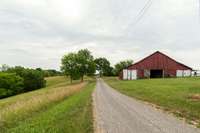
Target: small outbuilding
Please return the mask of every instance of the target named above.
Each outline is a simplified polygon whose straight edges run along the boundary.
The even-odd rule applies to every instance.
[[[134,64],[129,66],[125,69],[120,72],[119,78],[125,80],[132,80],[144,78],[155,78],[174,77],[186,77],[191,76],[192,72],[192,68],[180,63],[166,55],[158,51],[149,56]]]

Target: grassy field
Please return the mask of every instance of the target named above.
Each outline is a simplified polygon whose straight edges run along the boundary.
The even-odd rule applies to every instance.
[[[143,80],[127,81],[123,81],[119,80],[115,77],[105,77],[104,80],[111,86],[122,93],[135,98],[149,102],[157,105],[168,111],[173,113],[178,116],[183,117],[190,122],[197,125],[199,128],[200,124],[200,78],[186,78],[158,79],[149,79]]]
[[[56,133],[65,132],[84,133],[93,132],[92,121],[92,115],[91,94],[95,85],[94,81],[88,80],[83,83],[78,83],[78,81],[75,81],[74,84],[70,85],[69,80],[64,77],[53,77],[51,78],[47,78],[47,87],[42,89],[23,94],[5,99],[0,100],[0,132],[5,133],[5,132],[10,133],[10,132],[14,133],[18,132],[23,133],[28,133],[26,132],[34,133],[51,132]]]

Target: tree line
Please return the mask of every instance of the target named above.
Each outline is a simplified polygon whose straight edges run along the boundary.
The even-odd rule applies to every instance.
[[[88,49],[83,49],[76,52],[69,53],[63,56],[61,62],[61,70],[64,74],[65,75],[70,77],[71,82],[73,81],[71,80],[81,79],[82,82],[84,80],[84,76],[89,76],[94,75],[98,73],[101,76],[117,76],[120,72],[123,69],[127,67],[133,63],[133,61],[131,60],[127,60],[121,61],[118,63],[113,67],[112,67],[110,62],[105,58],[104,57],[96,58],[96,60]]]
[[[46,70],[44,70],[40,68],[33,69],[27,68],[25,68],[21,66],[10,67],[7,65],[2,65],[0,68],[0,98],[3,98],[30,91],[42,88],[46,86],[46,84],[45,77],[58,76],[65,75],[69,77],[71,81],[80,79],[83,83],[84,79],[84,76],[93,76],[99,74],[97,75],[104,76],[117,76],[123,68],[125,68],[132,64],[133,62],[132,60],[128,60],[122,61],[118,63],[113,67],[112,68],[110,61],[103,57],[98,58],[94,58],[94,57],[91,52],[87,49],[83,49],[76,52],[69,53],[63,56],[61,60],[61,72],[52,69]]]
[[[2,65],[0,69],[1,70],[0,75],[0,98],[3,98],[18,94],[42,88],[46,86],[45,76],[46,77],[53,76],[57,76],[62,74],[62,73],[55,70],[42,70],[41,68],[33,69],[26,68],[19,66],[14,67],[10,67],[6,65]]]

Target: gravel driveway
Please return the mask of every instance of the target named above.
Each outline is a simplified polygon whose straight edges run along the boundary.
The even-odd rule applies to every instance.
[[[94,105],[95,127],[96,133],[200,133],[200,130],[192,126],[187,124],[183,121],[179,120],[173,116],[155,108],[145,103],[121,94],[107,85],[102,79],[98,79],[96,89],[93,94]]]

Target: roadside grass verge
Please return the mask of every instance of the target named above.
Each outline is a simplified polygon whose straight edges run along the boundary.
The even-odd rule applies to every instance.
[[[144,80],[126,81],[119,80],[115,77],[104,77],[104,80],[112,87],[124,94],[134,98],[152,103],[157,105],[163,109],[170,112],[174,113],[177,116],[184,118],[190,123],[194,124],[199,127],[200,127],[200,96],[200,83],[200,78],[181,78],[159,79],[148,79]]]
[[[24,121],[19,122],[18,126],[17,126],[6,131],[6,132],[11,133],[9,132],[16,133],[28,133],[26,132],[33,133],[84,133],[91,133],[93,132],[93,128],[92,107],[92,93],[95,86],[95,82],[93,82],[88,84],[79,92],[65,99],[65,100],[41,113],[40,113],[34,117],[27,119]]]
[[[55,77],[52,77],[46,78],[47,84],[48,85],[44,88],[28,92],[13,96],[3,99],[0,99],[0,109],[11,104],[13,104],[20,101],[26,101],[26,100],[31,98],[32,97],[42,94],[46,93],[47,92],[52,90],[50,89],[53,89],[57,87],[61,87],[69,85],[70,83],[68,78],[63,76],[59,76]],[[79,81],[74,82],[76,83]]]
[[[70,84],[68,79],[66,77],[58,76],[60,77],[55,77],[47,78],[47,87],[42,89],[22,94],[8,98],[0,100],[0,132],[4,132],[8,130],[7,129],[18,126],[20,122],[39,114],[40,113],[44,111],[48,110],[48,108],[55,106],[55,105],[64,100],[71,95],[72,95],[79,92],[88,82],[89,81],[87,81],[83,83],[76,83],[79,81],[75,81],[73,85]]]

